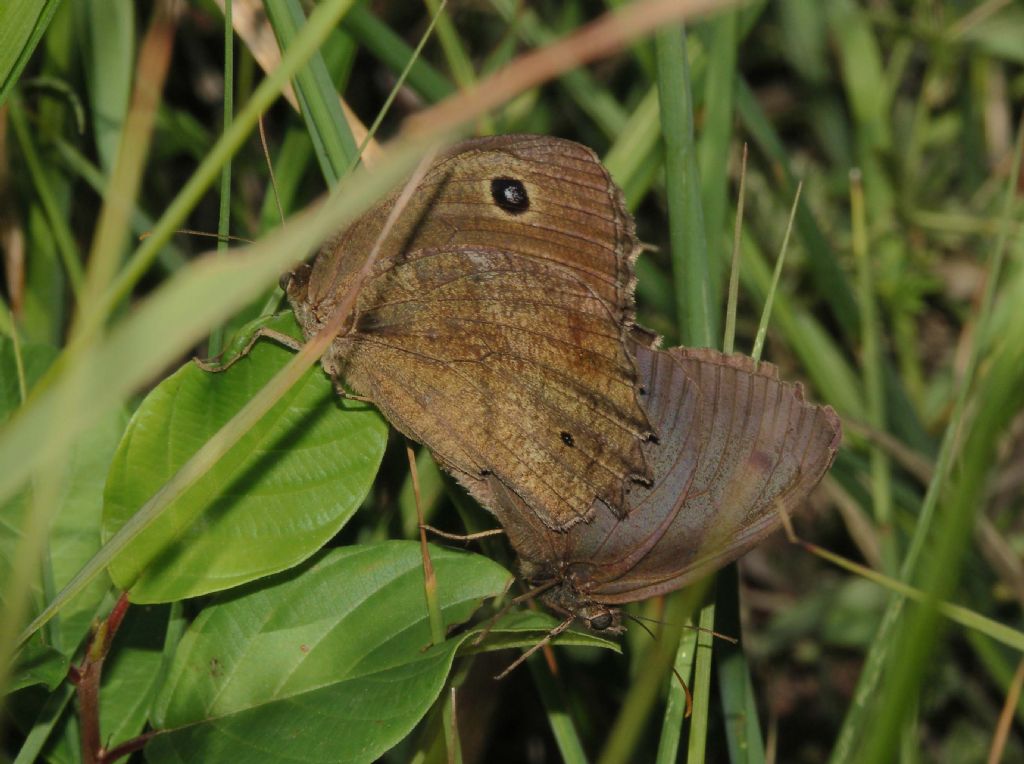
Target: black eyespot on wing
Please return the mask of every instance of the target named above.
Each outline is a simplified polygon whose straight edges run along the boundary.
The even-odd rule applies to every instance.
[[[589,626],[592,630],[601,631],[609,628],[612,624],[613,619],[610,613],[603,613],[594,617],[589,620]]]
[[[647,390],[646,386],[642,385],[638,385],[637,390],[638,394],[642,396],[647,394]]]
[[[562,431],[560,434],[561,439],[564,444],[569,447],[574,447],[575,445],[574,439],[570,432]]]
[[[510,214],[517,215],[527,211],[530,205],[530,200],[526,188],[520,180],[506,177],[502,177],[491,180],[491,190],[492,198],[499,207]]]
[[[478,473],[480,477],[486,477],[491,475],[492,471],[489,469],[480,469]]]

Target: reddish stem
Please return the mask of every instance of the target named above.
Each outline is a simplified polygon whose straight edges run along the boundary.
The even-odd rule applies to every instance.
[[[81,665],[69,671],[69,677],[76,686],[78,699],[81,730],[82,757],[84,764],[98,764],[105,759],[100,741],[99,694],[103,663],[108,654],[113,640],[123,621],[129,605],[127,593],[123,593],[106,619],[95,625]]]
[[[149,731],[135,738],[133,738],[117,746],[109,751],[101,751],[99,758],[100,764],[108,764],[128,755],[143,748],[153,736],[157,734],[157,731]]]

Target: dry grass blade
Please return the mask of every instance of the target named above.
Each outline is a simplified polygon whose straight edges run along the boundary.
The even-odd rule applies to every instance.
[[[1019,663],[1013,678],[1003,706],[988,755],[987,764],[999,764],[1003,759],[1008,738],[1013,720],[1024,683],[1024,658]]]
[[[265,73],[269,74],[278,66],[281,56],[280,50],[260,0],[232,0],[232,24],[236,32],[246,45],[253,57]],[[338,98],[346,120],[357,144],[366,144],[361,158],[370,167],[380,158],[381,148],[377,141],[369,137],[368,130],[343,97]],[[282,89],[282,94],[295,111],[299,111],[299,106],[293,87],[289,84]],[[225,6],[225,0],[215,0],[223,12]]]

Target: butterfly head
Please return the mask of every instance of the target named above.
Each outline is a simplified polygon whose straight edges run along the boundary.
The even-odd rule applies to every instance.
[[[622,618],[620,610],[595,601],[588,596],[584,589],[578,586],[572,576],[568,575],[562,578],[560,582],[542,596],[542,601],[554,611],[572,616],[590,630],[609,635],[617,635],[625,632],[621,622]]]

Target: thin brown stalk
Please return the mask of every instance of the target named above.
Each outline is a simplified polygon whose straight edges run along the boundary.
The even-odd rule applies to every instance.
[[[1010,685],[995,731],[986,764],[998,764],[1002,761],[1011,726],[1024,684],[1024,659],[1021,659]]]

